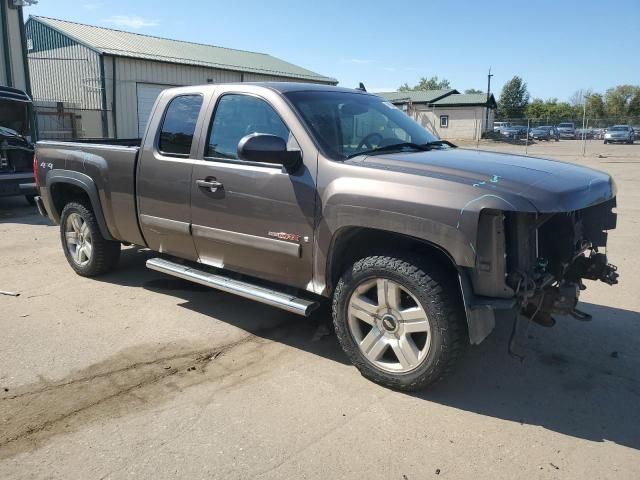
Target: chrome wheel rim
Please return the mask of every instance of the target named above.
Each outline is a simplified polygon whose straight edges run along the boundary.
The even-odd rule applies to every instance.
[[[364,357],[376,367],[387,372],[406,373],[416,369],[425,361],[431,346],[431,327],[429,319],[424,309],[414,295],[398,283],[386,278],[376,278],[363,283],[354,290],[349,301],[347,314],[349,330]]]
[[[65,225],[65,238],[66,246],[74,263],[79,266],[84,266],[90,262],[92,253],[92,239],[90,231],[86,222],[79,213],[71,213],[67,219]]]

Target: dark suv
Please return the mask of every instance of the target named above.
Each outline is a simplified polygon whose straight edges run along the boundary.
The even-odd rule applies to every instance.
[[[31,122],[32,102],[30,98],[25,92],[13,88],[0,86],[0,196],[7,196],[24,194],[28,201],[32,203],[36,191],[27,187],[20,187],[24,184],[33,184],[33,163],[34,145],[31,138]]]

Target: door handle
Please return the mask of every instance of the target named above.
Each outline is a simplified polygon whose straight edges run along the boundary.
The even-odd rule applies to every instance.
[[[206,180],[200,179],[195,181],[199,188],[201,188],[206,189],[213,193],[223,188],[223,184],[215,180]]]

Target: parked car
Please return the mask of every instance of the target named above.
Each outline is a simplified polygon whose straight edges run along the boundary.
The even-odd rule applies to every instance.
[[[81,276],[95,276],[116,268],[123,241],[162,253],[146,263],[153,270],[235,294],[305,316],[318,307],[322,298],[331,302],[336,335],[348,357],[367,378],[394,389],[415,390],[439,380],[450,368],[464,344],[480,344],[494,328],[498,311],[515,320],[518,314],[550,327],[555,313],[587,318],[575,308],[585,278],[617,284],[617,273],[604,254],[608,230],[615,229],[615,183],[607,173],[545,159],[461,149],[438,139],[397,108],[366,92],[322,85],[286,83],[238,84],[181,87],[164,90],[157,99],[143,139],[124,147],[101,143],[37,142],[35,160],[39,209],[60,225],[62,249],[71,268]]]
[[[493,131],[496,132],[500,132],[505,128],[511,127],[511,123],[509,122],[494,122],[493,125]]]
[[[25,92],[13,88],[0,86],[0,196],[24,195],[28,201],[32,204],[36,191],[27,184],[33,184],[33,161],[34,146],[31,140],[31,114],[32,102],[30,98]]]
[[[576,139],[577,137],[576,131],[574,123],[566,122],[557,124],[557,129],[559,133],[560,139]]]
[[[559,134],[555,127],[551,126],[539,126],[531,129],[529,133],[529,138],[536,140],[544,140],[548,141],[552,140],[559,141]]]
[[[501,131],[501,134],[506,137],[509,138],[517,139],[522,137],[526,137],[527,133],[527,126],[517,125],[512,126],[503,128]]]
[[[630,126],[626,125],[615,125],[607,128],[607,132],[604,137],[604,143],[622,143],[633,144],[635,139],[635,135],[634,131]]]
[[[576,130],[576,135],[578,139],[593,139],[594,137],[594,133],[593,129],[589,128],[582,128]]]
[[[640,138],[640,125],[636,125],[632,126],[633,129],[634,130],[635,140],[639,140]]]

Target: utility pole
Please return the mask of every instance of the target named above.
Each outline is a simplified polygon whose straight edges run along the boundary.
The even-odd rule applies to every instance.
[[[485,109],[486,114],[485,119],[485,133],[489,131],[488,128],[489,110],[490,88],[491,82],[491,78],[494,74],[491,74],[491,66],[489,69],[488,76],[488,80],[487,93]]]

